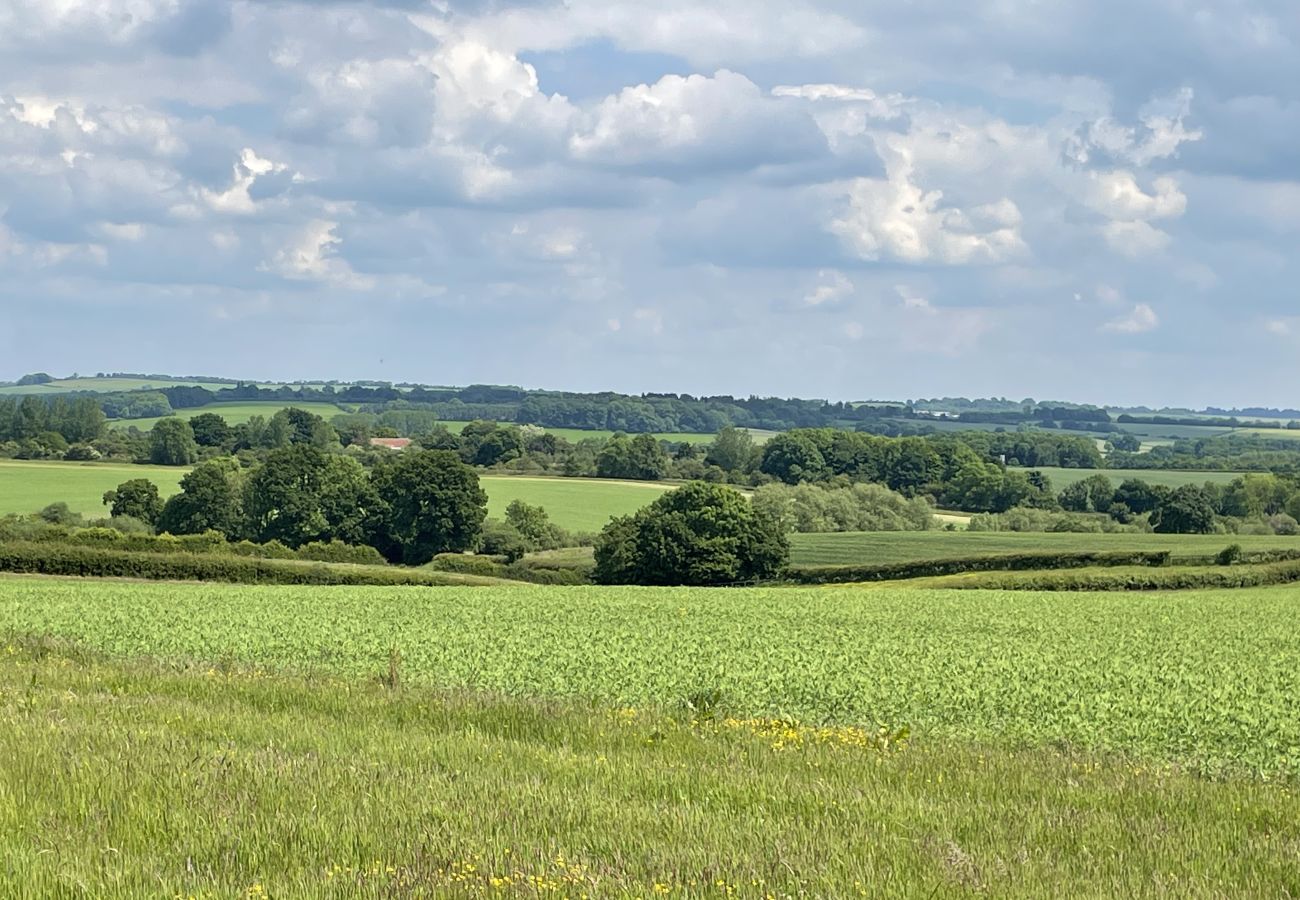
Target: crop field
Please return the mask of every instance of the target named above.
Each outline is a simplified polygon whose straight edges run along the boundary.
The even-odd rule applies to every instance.
[[[128,480],[145,477],[157,484],[164,498],[177,492],[186,468],[117,464],[0,460],[0,514],[34,512],[54,502],[66,502],[73,511],[89,516],[107,515],[101,495]],[[483,476],[480,481],[489,495],[489,513],[495,517],[503,517],[507,504],[516,499],[546,508],[552,520],[563,527],[581,531],[598,531],[614,516],[634,512],[674,486],[654,483],[568,478],[549,478],[514,476]]]
[[[1176,487],[1188,484],[1202,485],[1207,482],[1225,484],[1241,477],[1242,473],[1224,472],[1207,472],[1135,469],[1091,469],[1038,467],[1038,470],[1049,476],[1053,489],[1059,491],[1072,484],[1098,474],[1104,475],[1116,485],[1129,478],[1136,478],[1151,484]]]
[[[101,501],[104,493],[131,479],[146,478],[158,485],[161,493],[167,497],[179,490],[179,482],[188,470],[181,468],[105,463],[75,463],[0,459],[0,515],[12,513],[26,514],[35,512],[54,502],[66,502],[71,510],[89,516],[106,516],[108,511]]]
[[[0,388],[0,393],[15,394],[42,393],[63,393],[79,391],[106,393],[185,386],[202,387],[214,391],[235,386],[233,384],[208,382],[180,379],[91,378],[61,379],[43,385],[23,386],[13,386]]]
[[[872,728],[816,728],[754,719],[705,717],[403,686],[399,681],[306,679],[233,666],[182,668],[100,658],[49,640],[0,639],[0,858],[0,894],[11,897],[381,898],[396,897],[943,897],[974,894],[1008,897],[1294,896],[1294,849],[1300,839],[1300,799],[1288,787],[1248,778],[1213,780],[1142,761],[1061,748],[1010,749],[929,739],[889,740]]]
[[[1171,551],[1175,557],[1198,557],[1213,556],[1229,544],[1238,543],[1247,551],[1300,550],[1300,537],[1273,536],[1217,535],[1102,534],[930,531],[926,532],[887,532],[800,534],[791,535],[791,562],[796,565],[883,565],[935,559],[963,558],[986,555],[1041,552]]]
[[[0,632],[57,636],[116,657],[210,661],[359,679],[379,677],[400,652],[401,677],[412,684],[470,689],[523,698],[567,698],[618,707],[670,708],[696,697],[739,717],[787,717],[809,723],[906,727],[928,740],[963,739],[1009,748],[1063,743],[1090,751],[1113,751],[1215,773],[1241,772],[1273,777],[1300,775],[1300,647],[1294,635],[1300,592],[1282,589],[1130,595],[856,589],[850,588],[739,590],[604,588],[275,588],[243,586],[106,583],[0,578]]]
[[[219,415],[231,426],[245,423],[255,416],[261,416],[268,419],[282,409],[297,408],[328,419],[347,411],[330,403],[276,401],[265,402],[218,403],[196,408],[177,410],[175,416],[188,420],[203,414],[212,413]],[[136,427],[143,431],[149,431],[160,419],[156,417],[148,418],[109,420],[110,427]]]

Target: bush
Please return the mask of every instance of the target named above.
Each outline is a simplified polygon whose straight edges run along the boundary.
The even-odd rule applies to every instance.
[[[1243,547],[1239,544],[1231,544],[1218,553],[1215,558],[1215,563],[1220,566],[1231,566],[1242,562],[1244,555]]]
[[[614,519],[602,532],[595,550],[595,581],[606,584],[687,585],[723,585],[772,578],[786,565],[790,547],[784,530],[775,519],[755,511],[748,500],[733,488],[695,481],[660,497],[634,516]]]
[[[335,567],[322,563],[311,564],[295,561],[243,558],[232,554],[214,555],[183,553],[144,553],[98,547],[43,543],[11,543],[0,545],[0,571],[22,573],[101,578],[140,578],[154,580],[180,580],[259,584],[308,585],[434,585],[447,583],[433,573],[373,567]]]
[[[472,575],[493,577],[502,575],[502,568],[500,564],[488,557],[478,555],[451,553],[446,553],[435,556],[428,567],[435,571]]]
[[[788,580],[803,584],[821,584],[887,581],[978,572],[1061,569],[1094,566],[1131,566],[1162,567],[1170,564],[1170,551],[1149,552],[1026,553],[921,561],[875,566],[836,566],[792,567],[785,572]]]
[[[503,557],[505,562],[514,563],[533,547],[512,523],[489,519],[484,524],[479,544],[479,551],[486,555]]]
[[[299,559],[326,562],[365,565],[386,565],[387,561],[375,548],[364,545],[355,546],[335,540],[328,542],[313,542],[300,547],[296,554]]]
[[[962,580],[946,586],[955,589],[984,589],[1050,591],[1092,591],[1103,592],[1245,588],[1289,584],[1300,581],[1300,562],[1292,561],[1272,564],[1210,568],[1171,568],[1134,571],[1103,572],[1097,571],[1057,571],[1014,573],[991,573]]]

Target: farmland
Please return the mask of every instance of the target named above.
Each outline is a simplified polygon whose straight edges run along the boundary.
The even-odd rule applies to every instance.
[[[187,470],[182,468],[98,463],[83,464],[60,462],[0,460],[0,513],[31,513],[55,502],[66,502],[73,511],[89,516],[106,515],[101,496],[128,479],[147,478],[156,483],[165,497],[179,491],[179,482]],[[489,514],[500,517],[508,504],[516,499],[546,508],[552,520],[564,528],[583,531],[597,531],[613,516],[634,512],[673,486],[647,482],[628,482],[570,478],[546,478],[487,475],[480,480],[489,497]]]
[[[1096,469],[1037,467],[1050,478],[1054,490],[1058,492],[1071,484],[1099,474],[1105,476],[1116,485],[1129,478],[1139,479],[1151,484],[1169,487],[1177,487],[1188,484],[1202,485],[1207,482],[1225,484],[1242,476],[1240,472],[1202,471],[1184,471],[1149,469]]]
[[[1137,595],[962,592],[855,588],[718,590],[613,588],[358,588],[318,589],[95,583],[7,578],[0,582],[0,631],[55,635],[116,657],[214,661],[359,680],[385,672],[395,647],[401,652],[402,676],[411,683],[473,689],[522,698],[567,698],[614,706],[666,708],[712,692],[729,713],[741,716],[785,716],[808,722],[907,726],[928,739],[960,739],[1008,747],[1064,743],[1091,751],[1114,751],[1200,770],[1289,777],[1300,773],[1300,658],[1293,632],[1300,596],[1284,589]]]
[[[607,440],[616,432],[608,430],[595,430],[555,427],[544,427],[545,432],[575,443],[588,439]],[[680,443],[699,444],[708,444],[715,440],[717,434],[694,432],[664,432],[653,435],[660,440]],[[778,432],[751,428],[749,432],[755,443],[763,443]],[[459,434],[469,422],[465,421],[445,421],[440,423],[450,431]],[[507,425],[514,423],[498,423]]]
[[[261,416],[268,419],[282,409],[295,408],[320,416],[327,420],[348,411],[334,404],[303,402],[277,401],[266,402],[217,403],[195,408],[177,410],[174,416],[187,420],[192,419],[199,415],[211,413],[219,415],[231,426],[245,423],[255,416]],[[135,427],[148,432],[160,419],[156,417],[148,418],[110,420],[110,427]]]
[[[800,728],[741,720],[699,723],[659,711],[600,709],[578,702],[528,700],[317,677],[306,679],[235,667],[185,669],[102,659],[50,642],[0,641],[0,842],[0,893],[13,897],[64,896],[76,891],[99,897],[235,897],[550,896],[637,897],[952,896],[976,891],[999,896],[1275,896],[1294,886],[1300,802],[1292,791],[1252,779],[1207,780],[1166,767],[1074,750],[997,748],[917,737],[908,745],[877,747],[871,731]]]
[[[1175,557],[1210,557],[1230,543],[1240,543],[1247,551],[1300,550],[1300,536],[1112,534],[982,532],[930,532],[828,533],[791,535],[791,562],[796,565],[885,565],[923,560],[961,558],[998,554],[1044,552],[1171,551]]]

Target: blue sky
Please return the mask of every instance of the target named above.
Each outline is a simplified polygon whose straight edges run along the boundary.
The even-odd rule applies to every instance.
[[[377,378],[435,383],[506,382],[538,387],[772,394],[840,398],[1002,395],[1149,404],[1298,404],[1290,370],[1300,348],[1300,5],[1291,0],[802,0],[483,2],[408,0],[0,0],[0,379],[31,371],[165,371],[270,378]]]

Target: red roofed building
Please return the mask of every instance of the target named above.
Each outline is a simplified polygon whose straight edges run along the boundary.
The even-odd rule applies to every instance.
[[[399,451],[406,449],[412,444],[412,440],[408,438],[370,438],[370,446],[377,448],[385,448],[390,450]]]

